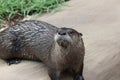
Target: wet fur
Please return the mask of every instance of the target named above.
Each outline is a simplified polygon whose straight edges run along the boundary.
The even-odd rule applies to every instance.
[[[72,76],[73,76],[74,80],[84,80],[83,77],[82,73],[83,71],[83,64],[85,51],[84,50],[84,44],[81,36],[83,35],[72,29],[68,28],[62,28],[62,30],[61,29],[47,23],[40,21],[33,20],[29,20],[20,23],[16,25],[6,29],[4,31],[0,32],[0,58],[6,60],[7,60],[7,62],[12,64],[20,62],[19,59],[23,59],[32,60],[41,61],[47,65],[49,69],[48,72],[51,78],[51,80],[59,80],[61,75],[68,74]],[[67,41],[72,44],[72,47],[68,46],[68,44],[67,42],[66,44],[64,40],[62,45],[57,44],[60,42],[55,41],[55,37],[54,37],[59,31],[59,30],[66,32],[74,31],[73,32],[73,37],[71,40],[71,42]],[[64,43],[65,43],[64,46],[63,43]],[[73,42],[74,41],[76,42]],[[62,48],[63,47],[65,48]]]
[[[55,37],[55,43],[53,48],[55,48],[51,51],[53,51],[51,55],[51,63],[55,65],[53,66],[51,66],[50,69],[49,74],[52,75],[52,77],[51,75],[52,80],[59,80],[59,78],[63,73],[65,76],[66,72],[68,76],[68,74],[72,76],[73,76],[74,80],[84,80],[83,76],[82,73],[83,75],[84,57],[85,51],[84,44],[82,38],[82,34],[75,31],[75,30],[67,28],[61,28],[60,31],[58,31],[58,33],[61,32],[63,32],[59,34],[61,35],[56,34]],[[52,69],[52,74],[51,72]],[[54,75],[56,76],[53,76]]]

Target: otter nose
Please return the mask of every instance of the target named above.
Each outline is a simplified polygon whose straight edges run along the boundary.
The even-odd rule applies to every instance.
[[[64,31],[59,31],[58,34],[61,35],[66,35],[66,32]]]

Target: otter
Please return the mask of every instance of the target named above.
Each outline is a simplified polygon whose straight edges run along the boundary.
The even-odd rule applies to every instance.
[[[84,58],[85,53],[85,49],[82,37],[82,33],[80,33],[75,30],[71,28],[67,28],[63,27],[64,28],[58,28],[52,25],[42,21],[32,20],[26,20],[4,30],[5,31],[0,32],[0,58],[7,61],[10,64],[15,64],[20,63],[22,59],[38,61],[43,62],[48,68],[48,73],[51,79],[52,80],[60,80],[61,75],[67,74],[73,77],[73,80],[84,80],[83,74]]]

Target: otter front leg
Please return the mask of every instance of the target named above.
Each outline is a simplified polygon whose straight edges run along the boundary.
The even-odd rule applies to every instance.
[[[13,64],[17,64],[21,62],[21,60],[16,58],[10,58],[12,59],[7,59],[5,60],[8,64],[9,65]]]
[[[50,75],[51,80],[60,80],[60,71],[59,71],[55,69],[50,68],[48,71],[49,77]]]
[[[83,74],[83,70],[84,64],[83,62],[80,70],[79,73],[76,74],[74,78],[74,80],[84,80]]]
[[[84,80],[84,77],[80,75],[77,75],[74,80]]]

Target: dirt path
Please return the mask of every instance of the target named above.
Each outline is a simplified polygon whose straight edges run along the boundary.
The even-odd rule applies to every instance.
[[[120,35],[119,36],[120,32],[120,1],[118,0],[71,0],[69,3],[69,7],[61,11],[54,14],[45,15],[45,16],[38,18],[34,18],[36,19],[45,21],[55,25],[59,27],[63,26],[64,27],[71,27],[83,33],[84,36],[83,36],[85,43],[86,49],[85,64],[84,73],[86,80],[120,80]],[[49,80],[49,78],[47,74],[47,71],[44,65],[39,63],[25,61],[20,64],[16,65],[8,66],[2,61],[0,63],[0,80]]]

